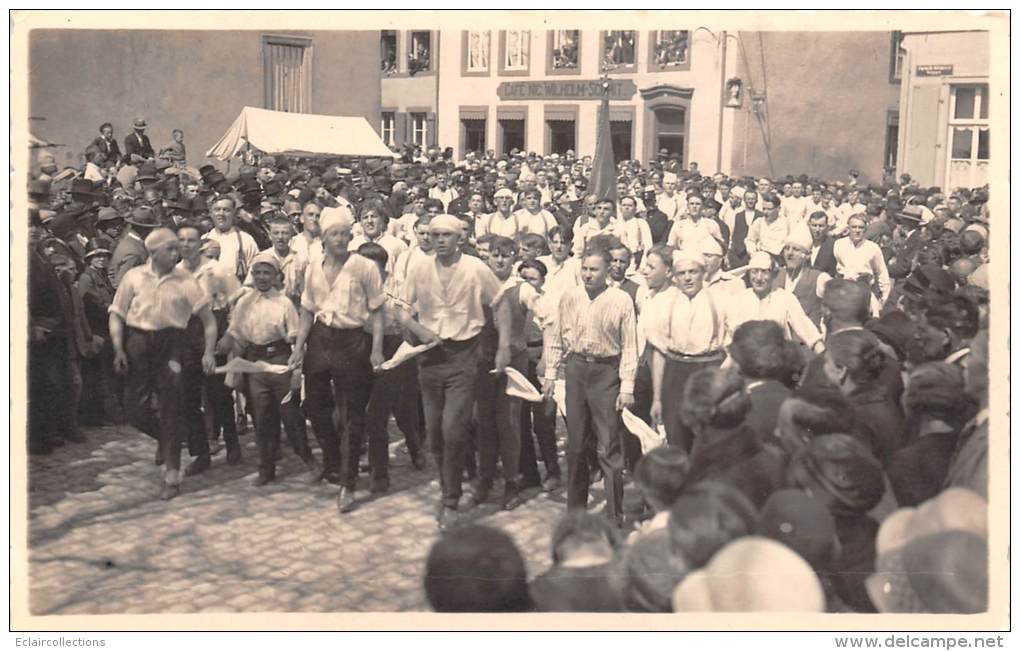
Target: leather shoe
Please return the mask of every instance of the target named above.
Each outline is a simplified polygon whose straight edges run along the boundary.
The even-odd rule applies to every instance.
[[[305,461],[306,471],[301,477],[301,482],[308,484],[315,484],[322,480],[323,477],[323,473],[321,468],[313,457]]]
[[[502,508],[506,511],[510,511],[515,509],[523,504],[523,500],[520,495],[519,491],[516,486],[508,486],[506,489],[504,494]]]
[[[164,484],[160,493],[160,499],[165,501],[170,500],[176,497],[180,494],[180,485],[178,484],[164,483]]]
[[[438,520],[438,528],[441,533],[446,533],[456,526],[459,520],[459,514],[457,510],[447,507],[442,507]]]
[[[337,506],[340,513],[346,513],[354,509],[355,501],[355,490],[344,486],[339,493]]]
[[[275,479],[275,472],[271,472],[259,471],[258,475],[252,484],[255,487],[260,487],[265,485],[271,482]]]
[[[537,475],[533,477],[519,477],[519,486],[520,490],[525,490],[541,486],[541,480]]]
[[[542,483],[542,492],[549,493],[553,492],[559,488],[561,483],[560,475],[548,475]]]
[[[338,485],[341,483],[340,473],[337,471],[329,471],[323,473],[323,479],[327,482],[331,484]]]
[[[200,455],[188,465],[184,472],[185,476],[195,476],[204,472],[211,467],[211,460],[209,455]]]
[[[426,458],[424,454],[419,451],[418,453],[411,455],[411,459],[412,465],[416,470],[421,470],[425,469],[426,465]]]
[[[388,478],[383,479],[373,479],[370,486],[370,490],[371,494],[378,495],[384,494],[388,492],[390,487],[390,482]]]
[[[489,495],[489,487],[482,485],[475,487],[471,494],[470,498],[473,506],[478,506],[487,503]]]

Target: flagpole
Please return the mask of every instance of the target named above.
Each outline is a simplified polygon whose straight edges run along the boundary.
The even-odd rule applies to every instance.
[[[589,188],[590,193],[595,195],[599,200],[606,199],[617,200],[616,183],[616,166],[612,146],[609,113],[610,81],[609,73],[612,65],[608,60],[604,60],[602,66],[601,86],[602,96],[597,119],[597,126],[596,145]]]

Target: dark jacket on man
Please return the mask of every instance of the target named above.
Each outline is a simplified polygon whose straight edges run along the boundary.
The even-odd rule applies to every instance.
[[[128,163],[132,162],[131,155],[137,155],[145,159],[154,158],[155,155],[148,137],[145,134],[134,131],[125,138],[124,158]]]

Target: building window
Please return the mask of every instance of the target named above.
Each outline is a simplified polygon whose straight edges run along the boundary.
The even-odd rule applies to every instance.
[[[465,71],[469,73],[487,73],[489,69],[490,53],[490,31],[468,31],[466,41],[466,58]]]
[[[480,154],[484,154],[486,147],[486,120],[482,119],[462,119],[461,124],[463,139],[462,155],[467,152],[475,152]]]
[[[633,159],[632,152],[632,120],[612,120],[610,123],[610,133],[612,146],[614,157],[614,163],[618,164],[622,161]]]
[[[263,63],[265,107],[271,110],[302,113],[311,113],[311,68],[312,54],[311,39],[273,36],[264,36],[262,51]]]
[[[500,134],[501,154],[509,155],[513,150],[523,151],[525,148],[525,131],[526,121],[523,119],[499,119],[498,122]]]
[[[897,164],[898,150],[898,129],[899,115],[898,111],[889,111],[887,115],[887,123],[885,147],[885,159],[884,166],[888,169],[895,170]]]
[[[508,71],[527,71],[529,67],[530,43],[530,31],[526,30],[507,30],[505,34],[505,46],[504,69]]]
[[[603,61],[609,65],[621,67],[635,66],[636,60],[636,31],[608,31],[604,33],[603,46]]]
[[[989,145],[990,135],[988,111],[989,89],[987,85],[953,85],[950,93],[949,146],[949,158],[947,162],[947,187],[952,188],[965,187],[969,188],[981,186],[986,183],[990,156]]]
[[[392,75],[397,73],[397,32],[394,30],[384,30],[381,34],[380,45],[381,67],[383,74]]]
[[[408,54],[408,74],[412,76],[417,73],[431,70],[432,57],[431,46],[431,31],[412,31],[410,34]]]
[[[425,147],[427,145],[428,129],[428,121],[426,113],[411,113],[410,117],[412,129],[412,141],[414,145]]]
[[[381,138],[387,145],[391,146],[394,144],[395,128],[395,112],[381,112]]]
[[[552,40],[550,49],[551,63],[552,70],[578,70],[579,64],[580,30],[553,30],[552,35]]]
[[[671,31],[657,31],[652,34],[652,44],[649,68],[659,70],[690,69],[690,43],[689,30],[673,30]]]
[[[548,153],[564,154],[569,150],[576,151],[576,120],[551,119],[546,122],[548,133]]]
[[[901,31],[893,31],[891,38],[890,61],[890,82],[899,82],[902,77],[902,72],[906,56],[906,50],[902,47],[903,35]]]

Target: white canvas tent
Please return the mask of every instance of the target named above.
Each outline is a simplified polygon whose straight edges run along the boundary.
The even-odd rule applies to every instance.
[[[393,154],[363,117],[353,117],[290,113],[250,107],[245,107],[224,135],[205,155],[223,160],[227,160],[243,151],[248,145],[267,154],[302,156],[352,156],[392,158]]]

